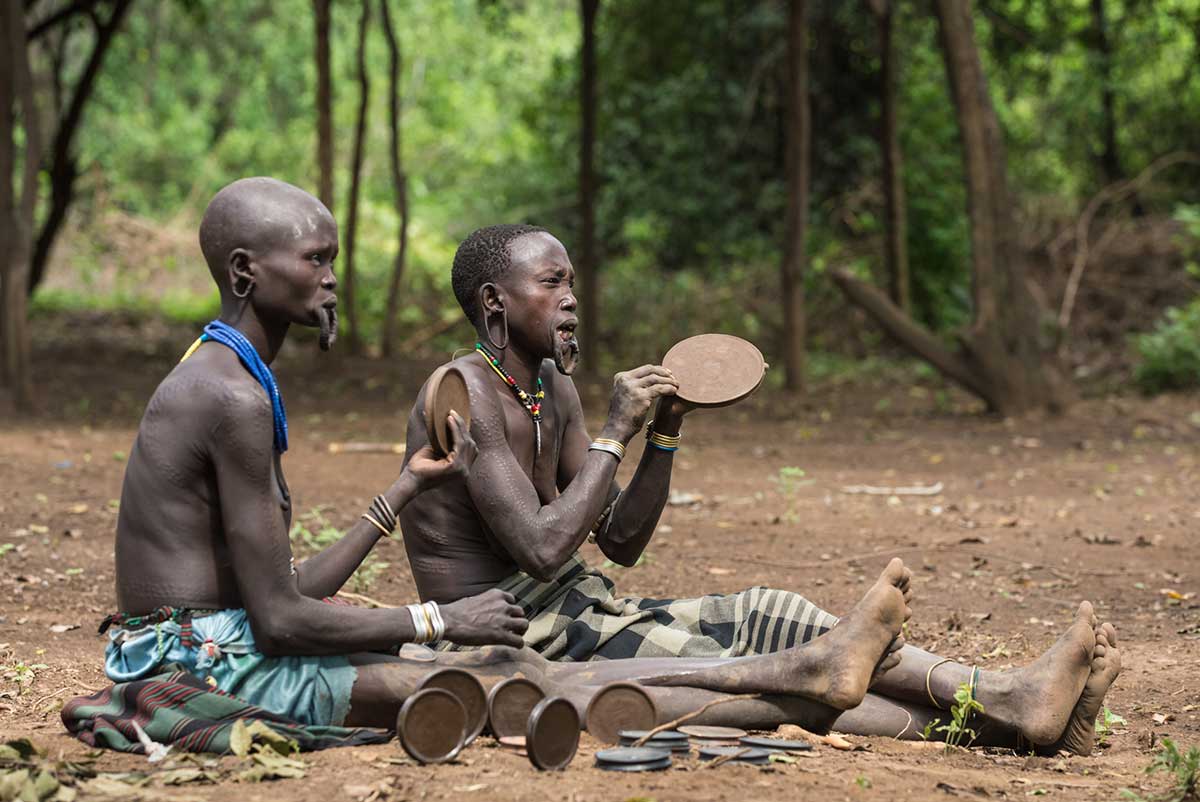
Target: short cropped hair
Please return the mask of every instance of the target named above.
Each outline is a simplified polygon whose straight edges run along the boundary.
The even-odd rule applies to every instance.
[[[506,273],[512,264],[509,246],[512,241],[523,235],[547,231],[540,227],[522,224],[502,224],[480,228],[470,234],[459,246],[454,257],[452,271],[452,285],[457,300],[471,323],[478,327],[481,317],[478,296],[479,288],[485,284],[495,282]]]

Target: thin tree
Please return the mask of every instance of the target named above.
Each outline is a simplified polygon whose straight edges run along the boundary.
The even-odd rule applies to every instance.
[[[581,287],[582,322],[581,349],[585,357],[584,368],[594,375],[599,355],[598,347],[600,328],[598,264],[595,240],[595,203],[596,185],[594,165],[595,120],[596,116],[595,81],[595,22],[600,0],[580,0],[581,32],[581,48],[579,178],[580,235],[578,264]]]
[[[370,18],[370,0],[362,0],[362,9],[358,30],[357,53],[357,75],[360,97],[352,155],[350,191],[344,268],[342,283],[350,353],[359,353],[361,345],[356,304],[356,286],[355,264],[360,188],[367,114],[369,105],[370,86],[366,66],[366,36]]]
[[[316,96],[317,124],[318,197],[328,209],[333,210],[334,196],[333,162],[332,99],[329,37],[330,33],[330,12],[331,0],[313,0],[315,40],[315,55],[317,78]]]
[[[1112,75],[1113,51],[1104,0],[1091,0],[1093,48],[1097,64],[1098,82],[1101,92],[1101,128],[1102,142],[1099,162],[1104,184],[1113,184],[1124,178],[1116,136],[1115,88]]]
[[[19,0],[0,0],[0,69],[0,246],[5,251],[0,257],[0,297],[3,317],[0,327],[3,351],[3,378],[19,411],[29,411],[34,404],[27,308],[27,295],[41,148],[41,133],[28,54],[23,10]],[[20,161],[19,195],[15,189],[18,164],[16,129],[18,118],[22,129],[24,149]]]
[[[911,296],[908,254],[906,245],[907,209],[903,178],[903,160],[898,133],[897,112],[897,95],[898,81],[893,29],[896,0],[869,0],[877,22],[880,57],[880,115],[879,138],[882,161],[883,187],[885,206],[885,237],[884,260],[890,298],[905,314],[911,314]]]
[[[1062,410],[1074,400],[1074,391],[1054,353],[1053,319],[1032,294],[1016,232],[1015,212],[1007,184],[1005,151],[998,119],[989,95],[976,43],[970,0],[936,0],[935,7],[944,61],[962,143],[971,245],[973,318],[970,327],[959,335],[959,349],[953,350],[891,302],[884,293],[840,270],[833,277],[850,300],[865,309],[890,335],[945,374],[985,400],[991,409],[1007,416],[1037,409]]]
[[[387,302],[384,318],[381,351],[385,357],[392,355],[394,345],[396,318],[398,312],[401,281],[405,265],[408,239],[409,214],[407,188],[407,177],[403,169],[401,113],[401,52],[390,17],[389,0],[380,0],[381,22],[389,50],[389,92],[390,166],[395,210],[399,220],[398,231],[398,246],[389,283]]]
[[[805,382],[806,330],[804,279],[807,261],[806,244],[810,182],[811,154],[811,112],[809,102],[808,15],[807,0],[788,0],[787,64],[788,77],[787,90],[786,166],[788,199],[786,212],[784,253],[781,265],[781,286],[783,299],[785,384],[790,391],[803,390]]]
[[[57,102],[58,96],[65,93],[64,58],[53,58],[52,83],[55,101],[53,105],[55,122],[49,153],[42,156],[50,181],[49,203],[33,244],[27,292],[32,294],[44,277],[50,254],[74,198],[75,183],[80,171],[74,151],[74,139],[81,126],[86,108],[110,46],[124,19],[132,0],[114,0],[107,16],[99,13],[99,2],[76,2],[66,6],[30,28],[26,40],[32,43],[53,32],[59,33],[60,50],[66,50],[68,40],[76,36],[63,28],[76,15],[87,16],[92,28],[92,44],[81,74],[70,91],[69,99],[61,111]]]

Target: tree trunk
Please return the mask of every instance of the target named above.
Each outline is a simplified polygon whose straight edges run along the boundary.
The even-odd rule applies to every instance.
[[[0,345],[3,351],[3,377],[18,411],[30,411],[34,405],[27,309],[27,290],[41,151],[41,134],[28,57],[23,8],[18,0],[0,0],[0,54],[0,107],[0,184],[0,243],[0,300],[3,316],[0,326]],[[19,197],[15,191],[16,149],[15,128],[18,107],[24,136],[24,144]]]
[[[315,48],[317,79],[316,96],[317,122],[318,197],[332,213],[334,200],[332,108],[329,35],[330,31],[330,10],[331,0],[313,0],[315,24]]]
[[[875,0],[873,7],[877,17],[880,53],[880,86],[881,116],[879,133],[882,158],[883,188],[885,199],[885,273],[888,279],[890,299],[906,314],[911,314],[911,296],[908,257],[906,244],[907,212],[903,178],[903,164],[898,132],[897,115],[897,77],[896,54],[893,36],[894,0]]]
[[[864,308],[897,340],[987,402],[989,408],[1006,416],[1038,409],[1061,411],[1074,400],[1074,392],[1054,352],[1054,336],[1043,336],[1052,319],[1038,303],[1027,282],[1016,233],[1015,213],[1007,186],[1005,153],[998,120],[989,96],[975,40],[969,0],[935,0],[944,60],[962,142],[971,244],[973,319],[969,330],[959,336],[961,352],[954,355],[933,336],[883,297],[846,273],[835,273],[834,279],[851,300]]]
[[[74,137],[80,127],[86,105],[89,100],[110,45],[124,18],[132,0],[116,0],[107,21],[95,23],[95,39],[85,67],[73,90],[69,104],[57,127],[49,156],[50,206],[39,230],[33,250],[27,291],[31,295],[43,279],[51,250],[72,203],[75,184],[79,171],[72,151]]]
[[[583,365],[585,372],[596,376],[599,359],[599,341],[600,327],[598,265],[595,243],[595,196],[596,188],[594,168],[595,112],[595,38],[594,27],[600,0],[579,0],[582,31],[581,54],[580,108],[581,112],[579,175],[580,238],[578,256],[578,264],[581,289],[581,350],[584,357]]]
[[[803,390],[805,381],[806,333],[804,286],[807,258],[805,247],[808,219],[811,142],[811,119],[809,101],[808,28],[807,0],[789,0],[787,55],[788,79],[786,170],[787,174],[788,200],[785,227],[785,247],[781,270],[781,285],[783,298],[785,386],[791,391]]]
[[[389,69],[389,94],[390,163],[395,209],[399,219],[398,247],[390,279],[383,328],[381,347],[382,354],[387,357],[392,355],[395,338],[395,327],[399,304],[399,292],[406,259],[409,217],[407,189],[407,177],[403,170],[403,160],[401,144],[401,84],[400,80],[401,54],[390,17],[389,0],[380,0],[381,19],[390,54]]]
[[[356,304],[355,269],[356,244],[361,176],[367,113],[369,104],[369,84],[365,60],[366,35],[370,17],[370,0],[362,0],[362,10],[358,29],[357,56],[357,75],[360,93],[360,99],[354,139],[351,170],[351,179],[346,240],[346,255],[342,281],[343,294],[348,332],[349,349],[352,354],[358,354],[361,349],[361,342]]]

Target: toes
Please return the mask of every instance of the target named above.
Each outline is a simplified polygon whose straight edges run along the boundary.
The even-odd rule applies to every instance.
[[[1096,619],[1093,606],[1089,601],[1083,601],[1079,606],[1076,616],[1077,621],[1081,620],[1087,622],[1089,628],[1095,628],[1096,624]]]
[[[1100,626],[1100,630],[1105,634],[1108,643],[1112,646],[1117,646],[1117,634],[1114,626],[1110,622],[1105,622]]]
[[[1106,651],[1106,647],[1102,641],[1098,641],[1094,649],[1093,654],[1093,660],[1104,657]]]
[[[898,635],[891,643],[888,648],[888,653],[894,653],[899,651],[906,645],[906,641],[903,635]]]
[[[906,568],[903,562],[900,558],[893,558],[888,564],[882,573],[881,578],[888,583],[898,587],[904,580]]]

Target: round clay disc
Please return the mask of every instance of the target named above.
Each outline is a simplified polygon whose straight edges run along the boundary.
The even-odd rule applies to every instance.
[[[636,772],[657,771],[669,768],[673,764],[669,755],[658,760],[641,763],[620,764],[614,763],[604,763],[597,761],[596,765],[600,770],[626,772]]]
[[[671,753],[666,750],[654,748],[631,748],[622,747],[597,751],[595,759],[597,765],[604,768],[634,766],[659,763],[666,759],[666,765],[670,765]],[[617,769],[621,770],[645,770],[643,769]]]
[[[572,761],[577,749],[581,730],[579,714],[572,703],[561,697],[549,697],[540,701],[534,708],[529,717],[526,732],[526,744],[530,761],[540,770],[559,770],[564,768]]]
[[[699,407],[719,407],[734,403],[750,395],[761,383],[767,366],[760,351],[751,343],[739,337],[715,333],[694,336],[681,341],[672,347],[664,357],[662,363],[679,381],[678,398]]]
[[[432,662],[436,660],[436,655],[433,649],[423,644],[407,643],[402,644],[398,652],[398,656],[403,659],[419,662]]]
[[[489,720],[492,733],[498,738],[525,734],[528,720],[533,709],[545,696],[544,691],[533,682],[525,678],[513,677],[496,684],[488,695],[487,701]]]
[[[704,740],[730,740],[735,741],[747,735],[747,731],[737,728],[716,726],[687,725],[678,727],[678,731],[692,737]]]
[[[486,725],[488,715],[486,691],[478,679],[465,670],[456,668],[446,668],[427,675],[418,686],[418,690],[426,688],[440,688],[454,694],[463,705],[467,714],[467,730],[463,746],[470,744]]]
[[[653,701],[642,687],[633,682],[615,682],[607,685],[597,692],[588,706],[585,717],[587,730],[592,736],[605,743],[618,743],[620,730],[631,729],[649,730],[657,724],[657,708]]]
[[[764,737],[744,736],[738,742],[744,746],[754,747],[779,752],[793,752],[812,751],[813,745],[805,741],[795,740],[772,739]]]
[[[429,442],[437,456],[442,457],[450,453],[453,448],[452,436],[447,421],[451,410],[458,412],[469,427],[470,421],[470,400],[465,380],[459,369],[450,365],[444,365],[436,370],[427,382],[424,409],[424,418]]]
[[[422,764],[446,762],[453,759],[462,748],[467,724],[467,712],[458,698],[448,691],[436,688],[417,691],[406,700],[398,715],[396,729],[403,748],[409,755]]]
[[[739,762],[756,764],[769,762],[769,752],[762,749],[750,748],[743,746],[704,747],[697,751],[701,760],[710,760],[731,755],[737,755],[731,758],[731,762]]]

